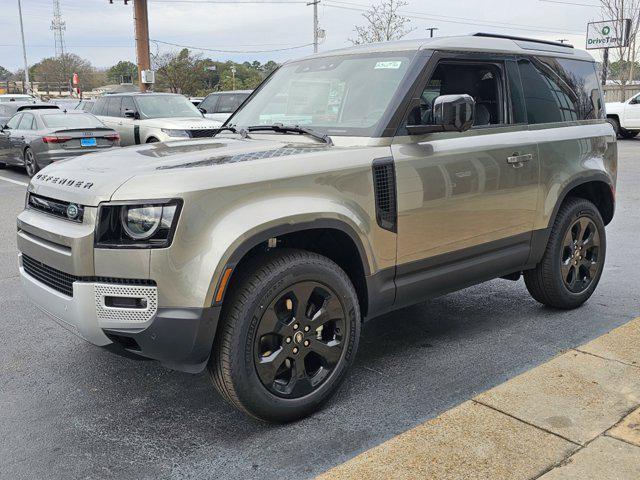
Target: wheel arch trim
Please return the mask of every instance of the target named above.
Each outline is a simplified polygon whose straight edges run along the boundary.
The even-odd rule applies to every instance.
[[[270,239],[289,234],[312,230],[337,230],[347,235],[357,249],[365,276],[369,276],[372,271],[370,251],[366,248],[356,227],[352,226],[349,221],[339,218],[319,218],[312,220],[303,220],[299,221],[283,219],[280,225],[267,227],[263,226],[243,240],[230,246],[214,273],[207,297],[208,301],[211,305],[221,305],[224,301],[224,291],[222,296],[217,295],[221,286],[226,289],[232,281],[237,266],[249,251]],[[228,269],[232,269],[231,279],[226,282],[224,274]],[[215,301],[220,297],[221,301]]]

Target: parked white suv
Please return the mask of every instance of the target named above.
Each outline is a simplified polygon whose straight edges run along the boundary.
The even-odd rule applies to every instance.
[[[640,132],[640,93],[625,102],[614,102],[606,103],[607,118],[614,128],[617,134],[623,138],[635,138]]]
[[[183,95],[158,93],[126,93],[108,95],[98,99],[92,111],[105,125],[117,131],[120,135],[122,146],[180,139],[210,137],[216,133],[221,125],[219,121],[205,119],[200,111]]]

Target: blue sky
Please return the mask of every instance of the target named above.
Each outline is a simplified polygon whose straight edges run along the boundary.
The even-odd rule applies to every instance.
[[[301,0],[280,0],[287,4],[242,4],[243,0],[214,3],[221,0],[149,0],[150,22],[150,37],[167,42],[221,50],[247,51],[258,50],[272,50],[306,45],[312,42],[312,8]],[[601,18],[599,8],[572,4],[598,5],[598,0],[450,0],[446,2],[431,0],[409,0],[409,5],[402,9],[411,16],[412,38],[427,37],[426,27],[437,27],[439,36],[462,34],[478,31],[486,31],[550,39],[566,38],[580,48],[584,47],[584,32],[588,21]],[[96,67],[107,67],[122,59],[135,61],[132,10],[132,5],[124,6],[123,0],[114,0],[113,6],[106,0],[59,0],[66,25],[65,39],[68,51],[89,59]],[[327,31],[327,38],[319,49],[324,50],[346,46],[356,24],[362,24],[362,9],[376,2],[361,0],[322,0],[319,9],[321,27]],[[31,64],[54,54],[53,35],[49,27],[52,16],[52,0],[22,0],[28,59]],[[17,0],[0,0],[0,65],[12,70],[22,67],[18,18]],[[206,56],[219,60],[285,60],[310,53],[313,47],[306,46],[290,50],[259,53],[201,52]],[[161,52],[175,48],[159,43],[151,49]]]

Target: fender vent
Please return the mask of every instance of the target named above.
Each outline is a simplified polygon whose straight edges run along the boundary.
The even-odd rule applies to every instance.
[[[378,225],[382,228],[397,233],[397,210],[396,187],[395,166],[392,158],[388,157],[374,160],[373,165],[373,174],[374,190],[376,206],[376,217]]]

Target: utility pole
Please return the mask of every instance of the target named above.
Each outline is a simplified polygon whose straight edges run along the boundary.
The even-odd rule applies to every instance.
[[[143,70],[151,70],[149,36],[148,17],[147,0],[134,0],[134,17],[135,25],[136,51],[139,79],[139,88],[141,92],[146,92],[148,88],[147,84],[143,83]]]
[[[29,76],[29,69],[27,60],[25,40],[24,35],[23,20],[21,6],[21,0],[18,0],[19,19],[21,35],[24,65],[24,80],[25,84],[23,89],[26,89],[26,92],[29,93],[31,92]]]
[[[320,0],[314,0],[306,5],[313,5],[313,37],[314,53],[318,53],[319,28],[318,19],[318,5],[320,2]]]
[[[433,38],[434,36],[434,31],[436,31],[440,29],[436,27],[429,27],[431,28],[426,28],[430,33],[430,38]]]

